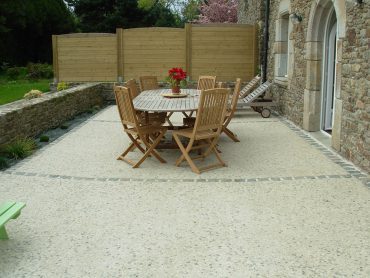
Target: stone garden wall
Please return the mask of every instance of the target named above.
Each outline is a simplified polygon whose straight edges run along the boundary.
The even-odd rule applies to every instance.
[[[97,105],[102,106],[105,101],[101,84],[93,84],[85,84],[59,92],[44,94],[42,97],[29,100],[21,100],[8,104],[0,106],[0,145],[11,141],[18,137],[33,137],[49,129],[57,127],[78,114],[86,111],[90,108]]]

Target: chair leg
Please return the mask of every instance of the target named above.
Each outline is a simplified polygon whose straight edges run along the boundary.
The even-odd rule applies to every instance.
[[[166,120],[170,127],[173,127],[173,125],[170,119],[170,118],[174,113],[175,112],[171,112],[166,116]]]
[[[240,141],[234,133],[226,127],[223,127],[223,132],[231,139],[235,142],[240,142]]]
[[[214,146],[212,151],[214,152],[214,153],[216,157],[219,161],[222,166],[224,167],[228,166],[227,165],[223,159],[221,157],[217,148],[215,147]]]
[[[116,159],[119,160],[123,160],[126,155],[137,147],[135,145],[134,143],[131,143],[129,147]]]
[[[128,134],[128,136],[135,145],[137,149],[138,148],[142,153],[146,153],[145,152],[144,148],[142,148],[139,142],[138,143],[139,137],[134,138],[131,134]]]
[[[147,148],[147,150],[143,156],[133,167],[134,168],[138,168],[150,154],[152,154],[162,163],[166,163],[166,161],[155,151],[155,147],[157,146],[161,139],[164,135],[164,132],[162,131],[161,130],[160,134],[152,144],[151,144],[145,139],[145,135],[143,139],[142,139]]]
[[[191,139],[185,150],[185,148],[181,142],[177,134],[175,134],[173,135],[180,149],[183,154],[176,162],[176,166],[179,166],[184,159],[186,159],[190,166],[193,172],[200,174],[200,171],[192,160],[190,156],[189,157],[189,153],[192,148],[194,141],[194,139]]]

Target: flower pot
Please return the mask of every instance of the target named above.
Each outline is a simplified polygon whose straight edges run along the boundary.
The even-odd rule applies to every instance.
[[[180,86],[178,85],[173,87],[172,88],[172,93],[175,94],[179,94],[180,92]]]

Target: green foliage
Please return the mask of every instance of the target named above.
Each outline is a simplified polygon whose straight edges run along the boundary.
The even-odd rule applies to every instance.
[[[31,90],[27,93],[24,95],[24,99],[32,99],[41,97],[43,94],[42,92],[38,90],[33,89]]]
[[[49,140],[50,140],[48,136],[44,135],[40,136],[40,137],[39,141],[42,142],[49,142]]]
[[[69,125],[65,124],[64,124],[59,127],[64,130],[65,130],[69,128]]]
[[[64,82],[59,82],[57,86],[57,91],[60,91],[65,90],[69,88],[68,84]]]
[[[138,0],[118,0],[114,1],[98,0],[67,0],[66,2],[73,8],[75,13],[79,19],[79,28],[84,32],[115,32],[116,27],[130,28],[156,26],[169,26],[176,27],[179,23],[178,17],[165,5],[163,1],[156,1],[152,6],[150,1],[145,1],[148,3],[141,3],[139,8]]]
[[[68,8],[63,0],[34,0],[30,1],[20,0],[0,0],[0,64],[6,62],[12,65],[24,65],[31,61],[34,62],[47,62],[51,63],[52,58],[51,35],[56,34],[70,33],[76,30],[76,19]]]
[[[187,23],[190,22],[196,21],[199,17],[200,12],[199,7],[201,3],[201,1],[199,0],[189,0],[183,5],[182,10],[182,15],[183,21]]]
[[[26,157],[32,154],[36,148],[36,144],[34,140],[30,138],[20,138],[6,145],[4,149],[5,154],[10,158],[17,159],[21,159]]]
[[[20,74],[20,68],[18,67],[11,67],[6,70],[6,75],[9,80],[14,80],[18,79],[18,78]]]
[[[6,73],[5,75],[8,80],[16,80],[25,78],[27,71],[28,70],[24,67],[10,67],[6,69]]]
[[[2,156],[0,156],[0,170],[4,169],[8,167],[8,163],[6,158]]]
[[[16,80],[18,81],[5,82],[7,81],[1,82],[0,83],[0,105],[12,102],[23,98],[25,93],[33,89],[36,89],[45,92],[49,91],[49,80],[40,80],[36,82],[35,81],[21,80]],[[0,78],[1,80],[1,75]]]
[[[28,63],[27,66],[27,78],[31,80],[47,79],[51,79],[53,76],[53,70],[51,65],[44,63],[46,64],[36,63]]]

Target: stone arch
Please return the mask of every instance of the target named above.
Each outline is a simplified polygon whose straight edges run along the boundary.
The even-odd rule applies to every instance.
[[[328,19],[333,11],[337,18],[337,43],[336,48],[337,52],[336,69],[335,94],[335,113],[334,124],[332,134],[332,143],[333,147],[339,150],[340,146],[341,118],[342,112],[342,103],[340,95],[341,87],[341,68],[342,46],[342,41],[345,36],[346,30],[346,15],[345,0],[314,0],[310,13],[306,38],[306,57],[307,66],[306,87],[304,95],[304,104],[303,127],[309,131],[319,131],[321,128],[321,109],[322,87],[322,70],[323,50],[325,37],[325,30]]]
[[[319,27],[323,25],[326,20],[332,6],[334,7],[335,12],[338,19],[338,38],[341,39],[345,37],[346,25],[346,13],[345,0],[315,0],[311,7],[307,34],[306,41],[320,41],[322,34]]]

